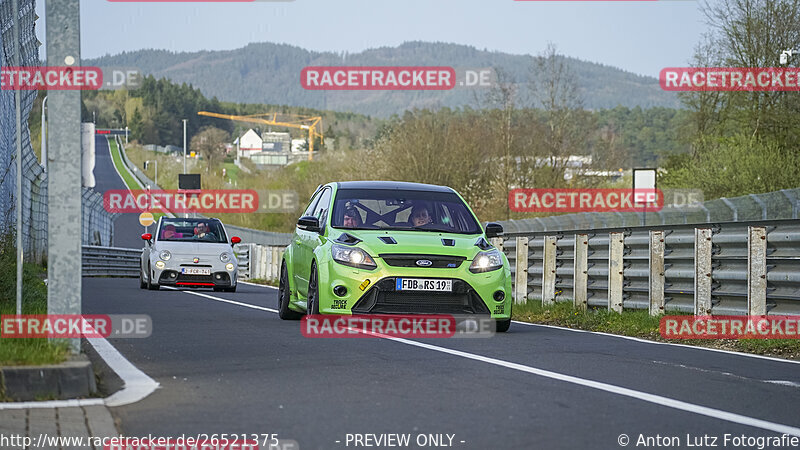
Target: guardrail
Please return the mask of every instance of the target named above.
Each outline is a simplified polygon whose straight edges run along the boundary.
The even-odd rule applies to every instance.
[[[234,248],[239,265],[239,269],[238,278],[246,280],[251,279],[277,280],[280,275],[280,266],[283,254],[285,250],[285,246],[268,246],[249,243],[244,244],[237,244]]]
[[[561,301],[572,301],[577,308],[605,308],[620,312],[624,309],[647,309],[653,315],[673,310],[698,314],[800,314],[800,219],[770,221],[717,223],[521,233],[508,233],[497,243],[507,255],[512,267],[515,303],[522,303],[529,299],[540,299],[545,304]]]
[[[87,277],[98,277],[102,276],[117,277],[139,277],[140,273],[140,257],[143,249],[135,249],[112,247],[90,246],[83,245],[82,248],[82,276]]]

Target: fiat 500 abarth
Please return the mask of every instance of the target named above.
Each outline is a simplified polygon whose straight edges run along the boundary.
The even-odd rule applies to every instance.
[[[218,219],[208,218],[175,218],[161,217],[154,235],[146,233],[141,236],[145,243],[141,256],[140,277],[140,287],[156,290],[161,286],[167,286],[201,288],[212,288],[217,291],[225,291],[232,292],[236,291],[238,264],[232,246],[240,242],[240,238],[233,236],[229,242],[224,226]]]
[[[363,181],[331,183],[318,188],[298,223],[291,243],[286,249],[280,271],[280,318],[297,319],[304,314],[464,314],[487,315],[496,320],[497,331],[507,331],[511,321],[511,275],[507,257],[490,243],[490,238],[500,236],[504,229],[498,224],[489,222],[484,229],[461,196],[450,187],[398,182]]]

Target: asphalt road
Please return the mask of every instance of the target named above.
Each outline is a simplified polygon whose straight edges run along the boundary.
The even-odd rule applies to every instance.
[[[240,284],[238,292],[139,290],[137,279],[85,278],[83,282],[83,311],[87,314],[149,314],[154,328],[149,339],[110,340],[127,359],[161,384],[161,388],[140,402],[111,409],[126,436],[178,436],[221,433],[273,434],[297,441],[302,449],[347,448],[347,434],[409,433],[413,449],[419,435],[453,436],[452,447],[465,449],[538,448],[580,448],[619,449],[620,435],[627,434],[630,448],[641,438],[676,437],[667,447],[687,448],[708,436],[718,448],[752,448],[722,441],[724,434],[779,437],[784,430],[800,434],[800,364],[525,324],[513,323],[510,332],[486,339],[389,340],[380,338],[314,339],[302,337],[299,324],[278,319],[276,289]],[[119,186],[103,139],[98,141],[96,174],[98,190]],[[116,221],[115,245],[139,247],[141,228],[130,213]]]

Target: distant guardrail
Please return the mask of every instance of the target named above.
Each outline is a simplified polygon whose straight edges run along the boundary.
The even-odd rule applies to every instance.
[[[239,271],[238,278],[246,280],[253,279],[275,280],[279,279],[282,256],[285,250],[285,246],[268,246],[248,243],[246,244],[238,244],[234,247],[236,256],[239,263]]]
[[[85,277],[99,277],[103,276],[114,277],[139,277],[140,273],[140,257],[143,249],[134,249],[113,247],[91,246],[84,245],[82,248],[82,275]]]
[[[800,219],[770,221],[713,223],[640,227],[509,233],[494,242],[507,254],[512,267],[515,304],[534,298],[548,304],[560,301],[572,301],[577,308],[605,308],[620,312],[624,309],[647,309],[654,315],[670,310],[701,314],[800,315]]]

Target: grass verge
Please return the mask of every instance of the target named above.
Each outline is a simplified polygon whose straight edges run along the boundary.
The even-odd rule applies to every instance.
[[[678,339],[666,339],[661,336],[659,329],[660,317],[651,317],[645,310],[626,310],[622,314],[599,309],[583,311],[574,308],[571,302],[561,302],[543,307],[540,301],[529,300],[526,304],[514,305],[511,318],[518,321],[549,325],[635,337],[661,342],[669,342],[779,357],[789,359],[800,359],[800,340],[790,339]],[[681,313],[669,312],[673,315]]]
[[[275,279],[266,279],[256,278],[258,279],[254,279],[244,280],[249,283],[278,287],[279,285],[279,280]]]
[[[113,163],[120,175],[125,185],[131,190],[140,190],[144,188],[142,186],[130,171],[122,159],[121,153],[115,140],[107,138]],[[156,222],[158,221],[161,216],[166,215],[162,212],[151,211]]]
[[[66,343],[56,343],[44,338],[10,338],[0,337],[0,366],[21,365],[36,365],[55,364],[65,361],[69,353]],[[16,315],[16,266],[14,238],[11,232],[0,236],[0,315]],[[23,263],[23,281],[22,314],[47,314],[47,288],[43,281],[46,273],[43,267],[29,263]]]

